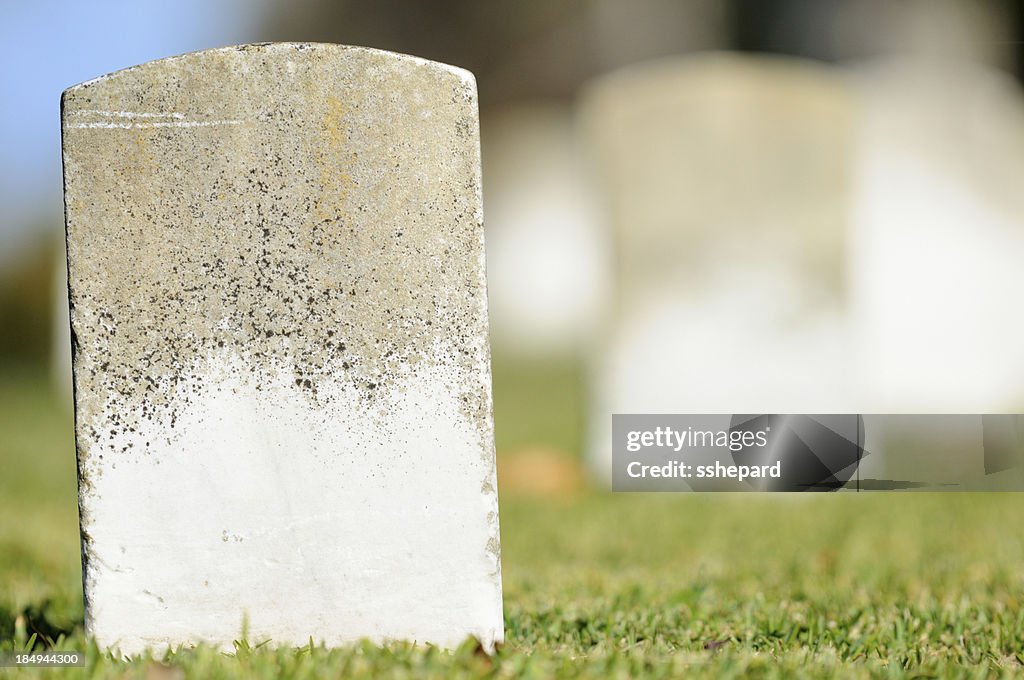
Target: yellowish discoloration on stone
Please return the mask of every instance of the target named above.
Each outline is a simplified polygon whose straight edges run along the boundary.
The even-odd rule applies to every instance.
[[[339,97],[327,97],[327,112],[324,122],[325,133],[327,142],[327,152],[320,157],[322,197],[317,202],[317,218],[328,219],[333,215],[344,212],[345,200],[352,182],[349,159],[346,158],[346,131],[344,127],[345,105]]]
[[[466,117],[467,104],[475,101],[475,86],[463,75],[368,50],[311,45],[291,47],[263,46],[210,51],[144,65],[68,90],[64,99],[65,121],[80,121],[76,109],[183,115],[170,122],[237,120],[237,125],[114,129],[65,126],[68,223],[80,423],[97,435],[172,408],[169,391],[185,366],[227,352],[243,357],[254,373],[274,363],[292,366],[296,388],[317,399],[319,381],[340,379],[369,399],[388,387],[397,367],[417,364],[437,341],[452,346],[450,361],[465,366],[487,363],[486,320],[476,299],[482,290],[480,215],[475,164],[475,124]],[[465,385],[466,409],[483,423],[487,417],[486,384]],[[104,395],[137,404],[135,413],[109,412]],[[237,95],[196,100],[195,93],[214,88]],[[272,57],[281,49],[291,50],[291,70]],[[417,100],[394,100],[395,91],[417,93]],[[179,86],[163,86],[169,71]]]

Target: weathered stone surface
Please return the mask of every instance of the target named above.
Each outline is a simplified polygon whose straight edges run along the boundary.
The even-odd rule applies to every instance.
[[[285,643],[397,638],[450,645],[473,633],[490,645],[503,635],[484,266],[476,88],[471,74],[453,67],[377,50],[318,44],[271,44],[218,49],[151,62],[72,87],[63,96],[63,147],[87,625],[101,643],[131,652],[144,646],[237,639],[246,618],[250,637]]]
[[[610,229],[614,236],[615,299],[609,308],[604,340],[591,365],[592,403],[589,455],[596,472],[608,480],[611,467],[611,413],[848,413],[849,359],[845,324],[845,246],[855,100],[842,77],[828,68],[795,59],[721,54],[707,54],[660,60],[626,68],[596,81],[583,101],[581,119],[603,187]]]

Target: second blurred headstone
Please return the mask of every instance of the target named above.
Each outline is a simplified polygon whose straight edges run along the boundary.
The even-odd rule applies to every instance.
[[[843,79],[828,68],[792,59],[712,54],[668,59],[630,67],[595,82],[582,104],[582,122],[600,174],[615,243],[615,298],[605,323],[603,347],[595,353],[591,374],[592,399],[589,456],[596,475],[609,479],[611,413],[770,413],[845,412],[848,404],[844,247],[848,209],[853,99]]]

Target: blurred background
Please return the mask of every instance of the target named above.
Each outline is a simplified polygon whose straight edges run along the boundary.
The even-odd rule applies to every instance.
[[[76,535],[69,348],[62,240],[59,94],[67,86],[131,65],[193,50],[256,41],[317,41],[373,46],[458,65],[476,73],[480,94],[496,423],[502,494],[570,496],[607,478],[611,412],[1020,412],[1024,404],[1024,266],[1024,98],[1024,4],[1017,0],[527,0],[513,1],[178,0],[174,2],[6,2],[0,12],[2,71],[0,276],[0,548],[6,556],[2,574],[32,580],[25,565],[47,559],[24,536]]]

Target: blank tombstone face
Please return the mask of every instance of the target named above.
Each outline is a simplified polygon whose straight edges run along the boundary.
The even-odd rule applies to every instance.
[[[476,90],[471,74],[451,67],[382,51],[326,45],[283,44],[218,49],[147,63],[69,89],[63,97],[65,188],[88,627],[101,643],[133,652],[149,645],[236,640],[246,618],[252,637],[285,643],[400,638],[450,645],[473,633],[489,645],[503,637],[480,192]]]
[[[624,69],[596,82],[583,102],[582,122],[601,179],[615,242],[616,303],[609,316],[604,350],[594,367],[595,402],[591,456],[600,475],[610,471],[610,413],[785,413],[848,412],[849,350],[845,337],[845,249],[854,109],[849,87],[833,70],[793,59],[711,54],[667,59]]]

